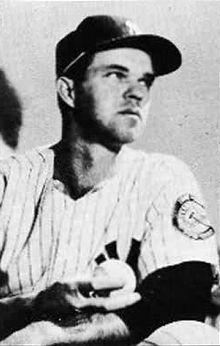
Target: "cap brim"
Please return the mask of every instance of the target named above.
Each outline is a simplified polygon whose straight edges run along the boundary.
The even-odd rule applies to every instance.
[[[182,62],[181,54],[178,48],[170,41],[160,36],[152,35],[138,35],[134,36],[130,36],[119,38],[114,39],[101,43],[103,44],[98,45],[92,49],[93,52],[102,50],[107,49],[123,47],[127,47],[136,48],[142,50],[151,56],[155,75],[159,76],[171,73],[179,68]]]
[[[127,36],[118,38],[114,38],[110,40],[103,41],[103,42],[89,47],[84,51],[82,50],[80,54],[66,66],[62,73],[66,74],[74,70],[83,59],[88,55],[93,54],[99,51],[117,48],[121,47],[127,47],[136,48],[141,50],[145,52],[151,56],[154,72],[155,76],[160,76],[168,74],[178,69],[182,63],[182,59],[181,54],[179,50],[172,42],[165,38],[157,35],[143,35]]]

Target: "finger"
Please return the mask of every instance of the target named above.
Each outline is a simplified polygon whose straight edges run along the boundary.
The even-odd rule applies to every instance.
[[[141,297],[140,297],[139,293],[128,293],[130,294],[125,294],[112,297],[102,298],[104,297],[98,297],[85,299],[78,302],[78,308],[82,309],[86,308],[103,309],[107,311],[112,311],[127,307],[128,306],[132,305],[138,301],[139,301]]]
[[[118,296],[123,294],[123,295],[131,293],[130,289],[126,288],[127,287],[123,287],[119,289],[116,289],[110,292],[109,296],[112,297]]]
[[[105,309],[108,311],[112,311],[124,308],[134,304],[140,300],[141,298],[140,294],[135,292],[136,293],[131,293],[119,295],[107,298],[105,305]]]
[[[91,305],[90,301],[91,299],[92,298],[87,298],[82,295],[78,292],[77,291],[77,295],[75,295],[67,294],[65,297],[66,302],[75,309],[80,309],[86,307],[90,307]],[[93,299],[95,299],[94,297]]]
[[[125,284],[125,280],[122,278],[118,277],[113,279],[109,277],[109,275],[102,273],[102,275],[99,271],[99,273],[91,278],[92,277],[78,277],[77,280],[72,281],[67,284],[73,295],[75,295],[76,291],[79,291],[83,296],[88,297],[89,297],[91,292],[95,291],[104,290],[109,290],[109,291],[122,288]]]
[[[123,278],[112,279],[110,278],[106,275],[107,276],[99,276],[92,278],[92,283],[91,281],[92,286],[95,291],[104,290],[106,289],[111,290],[118,289],[123,287],[125,283]]]

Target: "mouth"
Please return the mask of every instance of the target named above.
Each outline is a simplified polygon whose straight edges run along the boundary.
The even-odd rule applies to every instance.
[[[125,109],[124,109],[121,111],[119,113],[126,116],[135,116],[139,118],[140,118],[140,113],[139,111],[132,108],[127,108]]]

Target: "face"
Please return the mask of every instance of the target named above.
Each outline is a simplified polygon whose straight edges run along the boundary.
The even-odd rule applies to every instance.
[[[96,53],[91,63],[86,70],[85,77],[75,89],[75,111],[77,118],[83,120],[83,124],[89,128],[96,134],[97,138],[103,139],[121,144],[132,142],[141,134],[145,126],[148,114],[150,97],[150,89],[154,79],[153,70],[150,56],[140,50],[132,48],[119,48]]]

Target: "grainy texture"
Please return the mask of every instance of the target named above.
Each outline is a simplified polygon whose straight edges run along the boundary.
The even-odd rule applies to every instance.
[[[152,107],[147,130],[145,136],[136,144],[148,151],[160,151],[174,154],[188,163],[191,167],[202,187],[208,204],[211,220],[215,227],[218,228],[217,192],[219,183],[219,135],[218,130],[219,120],[219,95],[220,25],[219,21],[220,11],[220,3],[216,1],[173,1],[106,1],[70,1],[16,2],[0,1],[0,24],[1,38],[0,43],[1,65],[21,96],[24,106],[24,124],[20,138],[20,150],[56,141],[60,136],[60,118],[56,105],[54,82],[54,47],[59,38],[72,29],[87,15],[97,13],[118,14],[133,18],[144,31],[160,34],[168,37],[178,45],[183,54],[183,65],[181,69],[172,75],[160,79],[154,86]]]

